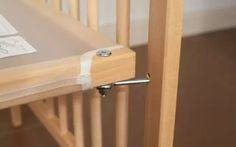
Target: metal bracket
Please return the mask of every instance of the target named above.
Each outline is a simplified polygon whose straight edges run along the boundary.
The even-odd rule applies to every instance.
[[[147,78],[137,79],[129,80],[121,81],[110,84],[97,87],[97,89],[103,98],[104,97],[111,91],[111,89],[115,86],[122,86],[129,85],[144,84],[148,84],[151,80],[150,81],[150,76],[148,73]]]

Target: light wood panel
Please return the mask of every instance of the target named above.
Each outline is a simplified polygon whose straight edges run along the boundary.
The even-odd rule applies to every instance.
[[[182,17],[183,1],[169,0],[151,0],[149,33],[148,66],[148,71],[151,76],[151,82],[148,86],[146,101],[145,124],[145,147],[173,147],[173,141],[175,118],[175,114],[177,94],[178,77],[179,67],[180,48],[182,28]]]

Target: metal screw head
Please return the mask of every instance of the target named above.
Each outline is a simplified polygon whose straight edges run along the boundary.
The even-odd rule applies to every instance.
[[[96,52],[97,56],[104,57],[108,57],[112,55],[112,52],[110,50],[105,49],[97,51],[97,54]]]

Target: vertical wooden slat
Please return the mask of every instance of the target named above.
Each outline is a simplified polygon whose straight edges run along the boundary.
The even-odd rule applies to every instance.
[[[80,5],[80,0],[69,0],[70,9],[69,12],[72,17],[79,20],[80,18],[80,7],[79,3]]]
[[[91,135],[92,147],[102,147],[103,143],[102,142],[102,114],[101,101],[101,97],[97,90],[95,89],[91,91],[90,101],[91,113]],[[99,30],[99,1],[97,0],[88,0],[88,21],[88,27],[89,27],[94,30],[97,31]]]
[[[60,10],[61,10],[61,0],[53,0],[53,5],[55,9]]]
[[[117,90],[116,113],[116,147],[125,147],[127,146],[128,134],[128,103],[129,91],[127,86],[120,86],[122,87],[118,87]]]
[[[58,99],[58,109],[60,124],[60,130],[62,134],[66,134],[68,131],[68,123],[67,108],[67,97],[65,96],[59,96]]]
[[[117,0],[117,25],[116,29],[117,39],[117,43],[121,44],[122,45],[129,46],[130,28],[130,0]]]
[[[173,145],[174,128],[175,120],[175,114],[177,94],[180,50],[182,27],[182,20],[183,16],[182,12],[183,6],[183,0],[151,0],[149,29],[148,70],[151,76],[151,82],[148,86],[146,101],[145,124],[145,141],[144,143],[145,147],[172,147]]]
[[[75,143],[75,147],[84,147],[84,133],[83,129],[84,131],[83,124],[83,102],[82,93],[80,92],[78,92],[73,94],[73,109],[74,127]]]
[[[116,112],[116,147],[127,147],[128,143],[127,141],[128,139],[128,99],[129,87],[127,86],[121,86],[117,88],[117,93]],[[117,0],[117,18],[116,35],[117,43],[121,44],[122,45],[129,46],[130,36],[130,0]]]
[[[98,31],[99,27],[99,3],[98,5],[99,1],[97,0],[88,0],[88,26],[93,29],[93,30]]]
[[[91,114],[91,131],[92,143],[92,147],[102,147],[103,143],[102,142],[102,116],[101,101],[101,97],[97,90],[93,90],[91,96],[90,100]]]
[[[48,117],[51,118],[55,116],[55,102],[53,98],[48,98],[48,100],[47,98],[45,102],[48,107]]]
[[[22,120],[21,111],[20,107],[21,108],[20,106],[15,106],[11,108],[10,107],[11,119],[12,123],[14,127],[18,127],[22,125]]]

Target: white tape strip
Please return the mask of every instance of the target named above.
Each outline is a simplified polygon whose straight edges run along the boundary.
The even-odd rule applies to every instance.
[[[86,53],[81,56],[81,71],[80,75],[78,79],[78,83],[82,85],[82,90],[87,90],[92,88],[91,74],[91,70],[92,62],[93,58],[99,50],[110,50],[110,51],[124,47],[125,46],[119,45],[114,46],[105,48],[97,49]]]

